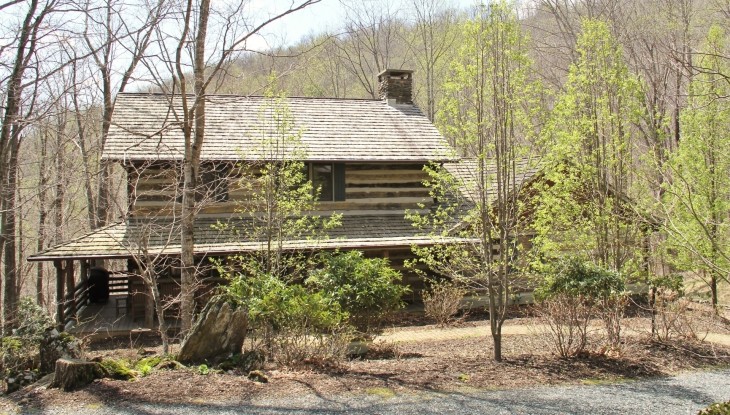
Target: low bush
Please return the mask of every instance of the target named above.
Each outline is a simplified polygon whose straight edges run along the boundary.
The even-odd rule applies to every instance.
[[[147,376],[157,367],[162,363],[164,357],[160,356],[150,356],[140,359],[134,366],[134,368],[142,377]]]
[[[444,280],[442,281],[432,281],[428,290],[422,293],[422,298],[426,316],[434,320],[438,325],[442,326],[450,323],[458,312],[461,301],[467,292],[466,288],[455,282]]]
[[[201,375],[207,375],[210,373],[210,369],[206,364],[202,364],[197,367],[197,373]]]
[[[548,330],[544,332],[546,345],[557,355],[565,358],[579,355],[585,350],[587,343],[588,325],[591,315],[590,309],[582,298],[571,296],[563,293],[554,295],[535,304],[536,315],[541,323],[546,326]]]
[[[269,358],[285,365],[293,365],[306,361],[319,360],[336,361],[344,358],[348,344],[352,336],[352,331],[347,322],[348,314],[342,310],[338,302],[322,292],[312,292],[302,285],[286,283],[272,275],[263,274],[252,277],[236,276],[227,290],[228,295],[247,309],[251,326],[255,331],[250,335],[254,349],[261,348]]]
[[[657,276],[649,280],[651,291],[652,321],[652,335],[661,341],[666,341],[675,336],[693,339],[697,337],[693,328],[694,324],[688,312],[689,301],[684,298],[684,280],[682,276],[678,274],[671,274],[664,276]]]
[[[625,282],[620,273],[604,269],[596,265],[576,258],[558,261],[535,290],[536,308],[537,314],[548,328],[547,343],[560,357],[568,357],[577,355],[584,351],[587,344],[587,326],[590,319],[595,314],[603,320],[605,327],[609,347],[614,350],[621,346],[621,323],[626,303]]]
[[[308,286],[333,298],[340,306],[343,311],[349,314],[350,322],[360,331],[368,333],[379,327],[383,319],[404,306],[402,297],[409,292],[409,288],[400,284],[402,276],[399,272],[390,267],[387,258],[365,258],[362,252],[356,251],[330,253],[324,256],[322,267],[311,272],[306,282]]]
[[[24,297],[19,301],[17,314],[13,326],[12,335],[0,338],[0,375],[4,379],[14,376],[17,372],[37,369],[37,365],[40,345],[47,328],[52,326],[53,321],[43,309],[37,305],[31,297]]]

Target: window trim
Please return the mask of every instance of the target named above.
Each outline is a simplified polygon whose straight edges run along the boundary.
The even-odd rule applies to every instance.
[[[325,162],[306,162],[307,172],[307,179],[311,182],[313,187],[312,191],[314,192],[317,190],[314,186],[314,165],[327,165],[331,166],[332,178],[331,182],[332,190],[332,198],[324,200],[318,198],[317,202],[334,202],[345,201],[346,199],[345,163]]]

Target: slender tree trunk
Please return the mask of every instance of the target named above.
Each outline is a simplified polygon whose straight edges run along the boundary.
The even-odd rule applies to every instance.
[[[56,134],[56,146],[55,169],[56,182],[55,185],[55,194],[53,206],[54,214],[54,242],[57,244],[62,243],[64,239],[64,220],[65,194],[67,186],[66,180],[65,161],[64,153],[63,149],[64,145],[64,140],[63,133],[66,121],[59,119]]]
[[[32,38],[32,31],[37,28],[33,22],[38,6],[38,0],[31,0],[21,28],[17,44],[17,49],[12,71],[7,81],[7,92],[0,136],[0,180],[4,186],[0,193],[2,197],[0,204],[3,212],[0,216],[0,247],[2,248],[4,265],[2,315],[3,328],[12,321],[17,307],[16,288],[16,246],[15,209],[18,139],[20,132],[18,121],[22,96],[23,80],[27,62],[27,57],[33,54],[36,40]]]
[[[187,124],[185,154],[183,165],[184,177],[181,229],[181,260],[182,264],[181,277],[181,289],[182,295],[181,302],[182,326],[184,331],[189,330],[192,325],[194,310],[194,294],[197,283],[197,274],[194,253],[194,226],[196,214],[196,202],[195,195],[198,183],[202,145],[205,137],[205,103],[206,97],[205,70],[206,66],[205,57],[205,47],[210,9],[210,0],[202,0],[199,9],[194,54],[194,102],[192,108],[187,105],[184,89],[185,77],[180,65],[182,42],[178,46],[178,71],[183,99],[183,109],[186,113]],[[188,2],[186,29],[181,39],[186,38],[192,4]]]
[[[46,173],[46,162],[47,152],[45,138],[41,144],[41,156],[39,169],[38,200],[39,215],[37,244],[36,248],[38,252],[44,251],[46,240],[46,224],[48,212],[46,204],[46,188],[48,184],[48,177]],[[39,306],[43,307],[45,303],[44,292],[44,262],[40,261],[36,263],[37,267],[36,280],[36,300]]]
[[[9,153],[9,158],[6,168],[2,191],[2,230],[4,238],[3,245],[3,261],[4,278],[3,295],[3,321],[6,323],[14,324],[15,313],[17,306],[17,271],[16,254],[17,250],[16,217],[17,165],[18,147],[15,138],[11,138]]]
[[[158,321],[158,326],[162,343],[163,353],[165,355],[169,354],[169,345],[168,330],[169,328],[165,319],[164,312],[164,308],[161,299],[159,290],[155,276],[148,270],[146,270],[147,278],[150,288],[150,292],[152,297],[152,301],[155,306],[156,314]]]

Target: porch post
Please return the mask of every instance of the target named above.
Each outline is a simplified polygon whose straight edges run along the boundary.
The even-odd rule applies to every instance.
[[[57,326],[60,332],[64,327],[64,272],[61,260],[55,260],[54,265],[56,269],[56,314]]]
[[[145,286],[147,290],[145,298],[144,324],[146,328],[150,328],[150,329],[154,327],[155,309],[155,304],[152,295],[152,287],[145,282]],[[156,280],[151,282],[156,283]],[[159,306],[162,306],[161,301]]]
[[[69,308],[70,316],[76,317],[75,314],[76,299],[75,296],[75,285],[74,264],[73,260],[70,259],[66,261],[66,288]]]
[[[89,269],[90,268],[89,264],[89,260],[81,260],[80,263],[79,282],[81,282],[85,283],[85,286],[88,287]],[[82,305],[88,305],[88,296],[87,294],[85,303]]]

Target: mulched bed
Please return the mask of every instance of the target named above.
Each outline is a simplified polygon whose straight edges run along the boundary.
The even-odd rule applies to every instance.
[[[621,354],[593,353],[570,359],[560,359],[548,353],[542,339],[535,334],[503,337],[503,362],[492,361],[492,340],[486,334],[481,337],[451,340],[375,345],[364,358],[348,361],[335,366],[310,365],[291,369],[266,368],[269,384],[254,383],[243,376],[228,373],[201,375],[193,369],[159,370],[146,377],[131,382],[106,379],[98,380],[82,390],[68,393],[32,386],[2,399],[0,408],[9,409],[17,404],[36,408],[64,406],[102,405],[106,402],[148,402],[171,403],[239,402],[305,393],[328,395],[344,393],[374,393],[379,390],[398,392],[425,390],[500,389],[571,383],[598,383],[670,375],[679,371],[702,368],[730,366],[730,348],[702,342],[674,341],[667,343],[651,342],[646,335],[628,338]],[[102,342],[95,345],[92,354],[111,356],[141,356],[157,349],[153,337]],[[529,317],[514,321],[522,323],[529,322]],[[592,345],[591,350],[599,350],[598,345]]]

